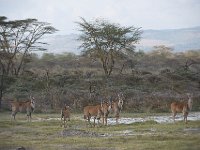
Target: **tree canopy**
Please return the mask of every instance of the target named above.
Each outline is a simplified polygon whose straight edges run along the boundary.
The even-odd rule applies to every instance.
[[[37,51],[46,50],[41,46],[47,43],[40,42],[40,40],[44,35],[51,34],[57,31],[57,30],[48,23],[44,22],[40,22],[36,19],[32,19],[16,20],[7,21],[7,17],[3,16],[0,16],[0,108],[1,106],[1,101],[3,94],[3,90],[5,90],[5,77],[3,76],[19,76],[23,71],[26,63],[30,62],[30,53],[33,51]]]
[[[40,42],[40,40],[43,36],[47,34],[51,34],[57,31],[57,30],[48,23],[44,22],[40,22],[36,19],[29,19],[21,20],[7,21],[7,18],[1,15],[0,20],[0,56],[1,60],[0,61],[1,69],[3,69],[4,70],[6,74],[13,74],[18,75],[20,72],[24,63],[25,63],[25,58],[28,57],[30,52],[35,51],[46,50],[41,46],[47,43]]]
[[[89,55],[90,57],[94,57],[100,59],[102,66],[104,70],[105,74],[109,76],[111,74],[116,60],[119,58],[125,57],[133,54],[135,49],[135,44],[139,42],[141,34],[142,33],[141,28],[137,28],[132,26],[128,27],[124,27],[118,24],[112,23],[106,20],[102,19],[98,19],[92,22],[88,22],[83,18],[81,18],[81,21],[77,23],[80,28],[80,32],[82,33],[79,38],[82,42],[81,48],[83,48],[83,54]]]

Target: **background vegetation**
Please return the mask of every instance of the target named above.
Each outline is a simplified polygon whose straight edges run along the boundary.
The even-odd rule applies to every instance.
[[[117,92],[123,92],[126,98],[124,108],[125,111],[132,112],[150,112],[148,111],[158,112],[169,111],[169,105],[172,100],[186,101],[187,99],[186,93],[193,93],[194,105],[193,110],[197,111],[200,110],[200,95],[199,91],[200,87],[200,51],[190,51],[179,53],[172,52],[170,48],[163,46],[156,47],[150,52],[145,53],[141,51],[137,52],[131,60],[119,60],[114,67],[113,72],[109,77],[105,76],[104,71],[99,61],[90,58],[86,56],[78,56],[71,53],[58,54],[44,53],[41,58],[35,54],[32,55],[24,68],[23,73],[18,76],[5,76],[4,93],[2,104],[3,104],[3,108],[8,109],[8,101],[15,99],[20,101],[28,98],[30,93],[35,97],[37,105],[36,107],[36,111],[57,111],[65,103],[71,106],[74,111],[82,111],[83,106],[100,102],[101,99],[115,99]]]
[[[124,106],[124,111],[131,112],[160,112],[169,111],[169,105],[172,100],[178,100],[187,101],[187,93],[193,94],[194,104],[194,110],[200,110],[200,91],[200,50],[192,50],[179,53],[170,48],[163,45],[154,47],[152,51],[148,52],[144,52],[141,50],[136,51],[134,44],[138,43],[141,37],[142,32],[140,28],[130,27],[122,27],[118,24],[114,24],[104,20],[96,20],[93,22],[89,22],[82,18],[80,22],[77,22],[82,33],[79,38],[82,42],[83,53],[79,56],[72,53],[55,54],[49,53],[45,53],[41,56],[37,56],[33,51],[40,50],[44,50],[42,45],[47,44],[39,41],[44,35],[51,34],[58,31],[48,23],[40,22],[35,19],[8,21],[6,17],[0,17],[0,108],[9,109],[9,100],[16,100],[21,101],[26,99],[32,94],[36,100],[36,111],[40,112],[57,111],[64,103],[70,105],[74,111],[81,111],[85,105],[98,103],[102,100],[116,99],[119,92],[123,92],[126,98]]]

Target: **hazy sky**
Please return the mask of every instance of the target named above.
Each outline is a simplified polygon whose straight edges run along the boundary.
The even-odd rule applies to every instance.
[[[163,29],[184,28],[198,26],[200,26],[200,0],[0,0],[0,16],[5,16],[9,19],[18,19],[35,18],[41,21],[49,22],[55,27],[61,31],[57,32],[60,34],[67,34],[72,33],[77,31],[77,25],[73,22],[80,21],[80,17],[83,17],[87,20],[93,20],[96,18],[104,18],[109,20],[114,23],[118,23],[124,26],[130,26],[141,27],[144,29]]]

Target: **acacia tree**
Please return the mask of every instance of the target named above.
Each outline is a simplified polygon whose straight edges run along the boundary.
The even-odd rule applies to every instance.
[[[27,59],[30,55],[30,52],[34,51],[38,51],[45,50],[42,46],[48,43],[44,43],[39,40],[46,34],[51,34],[57,31],[57,30],[48,23],[44,22],[40,22],[36,19],[29,19],[21,20],[7,21],[7,18],[4,16],[0,16],[0,72],[1,70],[0,78],[1,76],[0,83],[0,105],[1,103],[2,94],[4,87],[3,89],[4,76],[12,75],[17,76],[21,74],[24,66],[27,61]]]
[[[102,64],[102,66],[104,70],[106,76],[110,76],[113,70],[115,63],[116,60],[121,57],[125,57],[134,54],[135,46],[134,44],[138,43],[140,39],[141,32],[140,28],[136,28],[132,26],[128,27],[124,27],[119,25],[120,24],[111,23],[103,19],[98,19],[92,22],[88,22],[83,18],[81,18],[81,21],[77,23],[80,29],[78,30],[83,33],[80,35],[79,40],[82,41],[80,48],[83,48],[83,54],[89,55],[91,57],[98,58]]]
[[[14,21],[5,21],[8,19],[5,17],[0,17],[0,51],[4,58],[6,58],[0,63],[4,65],[6,74],[10,74],[19,75],[20,72],[25,61],[25,59],[29,54],[29,53],[33,51],[37,51],[46,50],[41,46],[45,44],[47,44],[40,41],[40,40],[44,35],[53,33],[57,30],[53,27],[49,25],[51,24],[44,22],[40,22],[35,19],[16,20]]]

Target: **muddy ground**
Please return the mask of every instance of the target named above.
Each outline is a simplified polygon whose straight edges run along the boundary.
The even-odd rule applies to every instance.
[[[147,129],[144,133],[140,133],[132,131],[134,130],[129,130],[117,131],[111,134],[105,133],[101,133],[101,134],[93,132],[83,130],[79,129],[73,129],[67,128],[60,132],[59,134],[64,137],[73,136],[74,136],[78,135],[84,137],[103,137],[122,136],[126,136],[141,135],[145,134],[145,135],[149,134],[150,135],[155,133],[156,131],[157,133],[156,129],[152,128]],[[130,124],[139,122],[154,121],[157,123],[161,124],[164,123],[173,123],[173,121],[172,116],[166,115],[158,116],[149,116],[145,117],[129,118],[121,117],[119,120],[119,124]],[[191,112],[188,117],[188,119],[189,121],[200,120],[200,112]],[[200,134],[200,128],[186,128],[181,131],[181,132],[188,133]],[[108,118],[108,125],[116,125],[116,123],[115,118]],[[183,118],[182,114],[178,114],[176,117],[176,121],[180,121],[184,119]],[[48,120],[54,119],[59,120],[59,118],[49,118]],[[78,118],[82,120],[84,119],[80,118]]]

